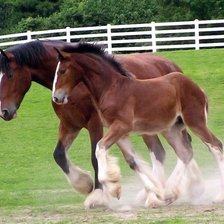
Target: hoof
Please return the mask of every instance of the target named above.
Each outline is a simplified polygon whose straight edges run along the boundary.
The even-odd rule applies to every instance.
[[[148,192],[147,198],[145,203],[145,207],[148,208],[157,208],[162,206],[163,204],[164,206],[164,201],[158,199],[158,198],[154,192],[150,191],[151,192]]]
[[[164,201],[159,199],[156,194],[152,191],[147,191],[145,188],[141,190],[137,195],[135,199],[135,204],[139,205],[137,206],[142,206],[146,208],[157,208],[162,206],[163,204],[164,206]]]
[[[165,198],[165,204],[168,205],[172,204],[174,202],[178,199],[178,196],[173,194],[168,194],[170,195],[166,195]]]
[[[109,205],[109,201],[108,197],[102,189],[97,189],[90,193],[90,194],[86,199],[84,203],[85,209],[91,209],[102,208],[106,208],[110,207],[107,205]]]
[[[104,182],[103,185],[104,190],[107,191],[108,191],[109,194],[113,197],[118,199],[119,201],[121,194],[121,187],[120,182]]]

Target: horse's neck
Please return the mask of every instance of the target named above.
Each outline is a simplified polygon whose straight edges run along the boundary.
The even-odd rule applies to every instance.
[[[31,69],[32,77],[32,81],[34,81],[43,86],[49,89],[52,89],[53,82],[55,73],[56,65],[57,62],[56,59],[54,60],[50,60],[45,62],[42,67]]]
[[[126,84],[129,83],[125,81],[129,78],[122,76],[115,71],[108,69],[105,68],[104,70],[101,69],[98,73],[92,72],[88,72],[84,75],[84,79],[83,81],[88,89],[91,95],[92,101],[94,98],[94,104],[99,104],[105,96],[111,96],[109,95],[117,92],[121,90],[124,83]]]

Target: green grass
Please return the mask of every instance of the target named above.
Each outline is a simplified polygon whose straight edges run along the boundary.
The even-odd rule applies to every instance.
[[[203,223],[210,223],[213,219],[217,224],[222,218],[219,212],[222,208],[215,206],[215,212],[205,212],[207,207],[195,213],[194,216],[186,215],[179,207],[172,207],[153,210],[139,210],[126,212],[114,211],[104,211],[100,210],[92,211],[86,211],[82,208],[85,197],[73,191],[65,179],[63,174],[54,161],[52,155],[57,142],[58,122],[51,105],[51,92],[34,83],[33,84],[31,90],[28,92],[19,110],[17,119],[10,122],[0,121],[0,134],[1,138],[0,143],[0,223],[107,223],[188,223],[196,223],[203,219]],[[224,105],[223,101],[224,91],[224,62],[223,64],[224,53],[223,49],[212,49],[212,50],[164,52],[157,53],[174,61],[183,69],[186,74],[205,90],[209,98],[209,127],[221,140],[224,139]],[[81,134],[77,138],[71,148],[69,155],[72,161],[83,169],[92,171],[90,160],[90,144],[88,134],[86,130],[82,130]],[[203,171],[213,173],[217,168],[213,158],[204,145],[195,137],[193,137],[193,144],[196,159]],[[140,137],[132,136],[132,140],[137,150],[145,159],[149,158],[146,147],[142,142]],[[167,150],[166,168],[168,174],[175,164],[175,156],[171,148],[163,141],[164,145]],[[113,147],[112,152],[120,158],[120,163],[124,179],[133,175],[121,156],[117,147]],[[189,207],[188,210],[194,212],[195,208]],[[172,213],[171,210],[177,211]]]

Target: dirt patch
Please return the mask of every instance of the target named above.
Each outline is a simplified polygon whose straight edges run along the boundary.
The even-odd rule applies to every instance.
[[[204,194],[200,197],[192,199],[192,198],[186,196],[169,206],[165,206],[155,209],[149,209],[138,206],[134,203],[135,196],[142,187],[138,179],[127,180],[123,185],[122,192],[123,192],[120,201],[113,200],[111,204],[111,209],[85,210],[83,204],[79,203],[75,203],[67,206],[59,205],[41,207],[23,208],[25,207],[17,208],[0,208],[0,223],[27,223],[31,224],[48,223],[58,223],[62,224],[67,223],[73,224],[86,223],[96,224],[101,223],[111,223],[115,224],[120,223],[131,223],[135,224],[137,223],[141,224],[146,223],[198,223],[224,223],[224,204],[213,204],[212,201],[219,191],[220,189],[220,179],[218,175],[211,177],[205,179],[205,189]]]

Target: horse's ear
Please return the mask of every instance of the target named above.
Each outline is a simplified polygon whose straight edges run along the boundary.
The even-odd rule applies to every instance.
[[[58,60],[60,61],[64,59],[64,57],[60,50],[58,48],[54,47],[55,50],[58,54]]]
[[[5,57],[9,62],[9,57],[7,55],[4,51],[5,50],[0,49],[0,51],[3,57]]]
[[[10,67],[14,69],[15,69],[17,65],[16,62],[15,57],[12,53],[8,52],[3,51],[5,50],[0,49],[1,55],[6,58],[7,62],[10,63]]]

